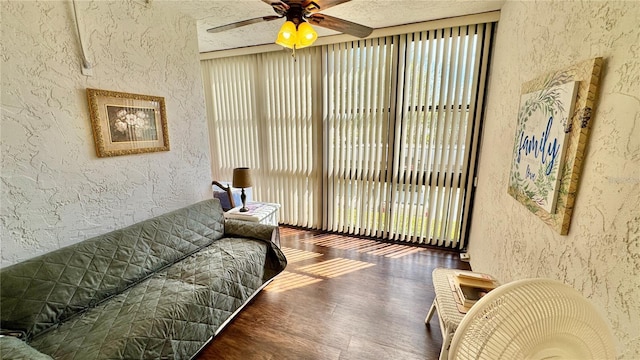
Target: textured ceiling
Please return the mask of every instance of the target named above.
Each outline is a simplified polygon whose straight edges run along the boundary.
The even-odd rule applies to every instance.
[[[154,0],[151,6],[163,6],[183,13],[197,20],[199,47],[200,52],[206,52],[273,43],[283,20],[263,22],[215,34],[206,33],[208,28],[224,25],[238,21],[275,14],[269,5],[260,0],[242,0],[228,1],[216,0],[202,1],[196,0],[178,1]],[[492,11],[500,9],[505,0],[484,1],[457,0],[437,1],[431,0],[352,0],[320,12],[371,27],[375,29],[392,26]],[[337,32],[315,26],[319,36],[335,35]]]

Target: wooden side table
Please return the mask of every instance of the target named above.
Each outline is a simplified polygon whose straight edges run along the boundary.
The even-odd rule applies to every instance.
[[[281,204],[274,203],[254,202],[250,202],[246,204],[249,211],[245,212],[240,212],[240,206],[235,207],[224,213],[225,218],[229,219],[233,219],[271,225],[278,226],[278,212]]]

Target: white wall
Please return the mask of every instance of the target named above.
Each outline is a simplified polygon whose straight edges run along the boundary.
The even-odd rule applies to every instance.
[[[504,282],[522,278],[541,277],[559,279],[581,291],[600,311],[614,330],[617,349],[622,359],[640,359],[640,32],[640,5],[636,2],[576,1],[506,1],[501,14],[488,92],[486,117],[479,169],[479,177],[469,249],[474,270],[492,273]],[[560,236],[523,206],[507,194],[507,189],[521,84],[536,77],[597,56],[603,56],[605,63],[601,79],[600,94],[592,126],[569,235]]]
[[[71,1],[1,1],[2,28],[0,56],[2,85],[0,230],[1,234],[1,265],[5,266],[190,204],[210,197],[210,169],[208,136],[199,63],[195,21],[176,13],[165,12],[153,5],[145,7],[142,1],[78,1],[78,13],[90,61],[94,63],[93,77],[84,77],[80,71],[80,52],[73,18]],[[171,150],[167,152],[100,158],[96,157],[86,97],[87,87],[165,97]]]

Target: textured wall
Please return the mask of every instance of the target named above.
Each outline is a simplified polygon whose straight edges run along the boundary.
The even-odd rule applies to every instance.
[[[1,1],[1,76],[2,80],[0,233],[2,266],[39,254],[194,203],[210,196],[210,170],[208,137],[199,62],[195,21],[174,12],[163,11],[154,5],[147,7],[140,1],[78,1],[78,11],[89,59],[94,65],[92,78],[83,76],[80,71],[80,50],[73,18],[71,1]],[[85,91],[87,87],[165,97],[171,151],[103,158],[96,158]]]
[[[561,280],[573,286],[590,299],[608,321],[614,331],[618,351],[623,359],[640,359],[640,36],[640,7],[637,2],[572,1],[536,2],[506,1],[501,14],[488,92],[487,109],[479,171],[479,179],[470,240],[471,263],[474,269],[494,274],[503,281],[532,277],[547,277]],[[597,56],[602,56],[605,62],[601,79],[600,93],[568,237],[560,236],[509,195],[507,190],[521,84],[545,73]]]

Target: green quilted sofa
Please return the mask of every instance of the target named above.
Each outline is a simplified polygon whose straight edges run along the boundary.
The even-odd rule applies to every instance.
[[[247,222],[225,220],[218,199],[211,199],[37,257],[0,270],[0,305],[2,334],[7,336],[0,336],[0,359],[186,359],[194,357],[266,284],[286,266],[286,259],[279,248],[279,233],[277,227]]]

